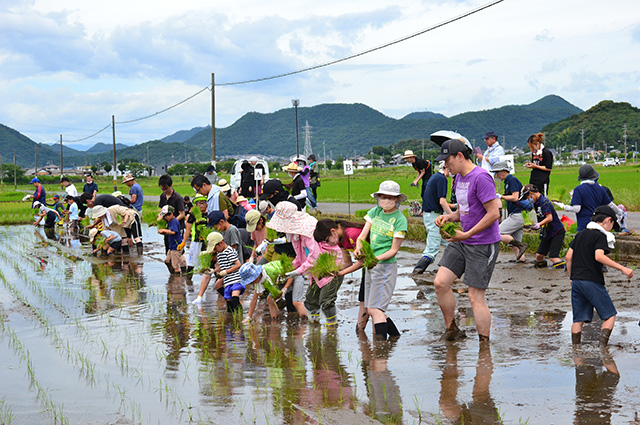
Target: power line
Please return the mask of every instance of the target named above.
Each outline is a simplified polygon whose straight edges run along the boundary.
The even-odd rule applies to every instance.
[[[399,39],[384,44],[377,47],[366,50],[362,52],[321,64],[299,70],[277,75],[255,79],[228,83],[215,84],[215,86],[227,86],[240,85],[270,80],[289,76],[314,70],[332,65],[371,53],[408,40],[442,27],[484,10],[504,1],[505,0],[496,0],[492,2],[440,23]]]
[[[111,128],[111,124],[108,124],[108,125],[104,127],[98,131],[89,136],[80,139],[74,140],[63,140],[68,143],[73,143],[83,141],[91,138],[99,134],[109,128]]]
[[[124,124],[131,123],[147,119],[156,116],[174,108],[190,100],[206,90],[211,90],[209,86],[207,86],[202,89],[194,94],[179,102],[175,104],[160,111],[154,113],[150,115],[131,120],[123,121],[116,122],[116,124]]]

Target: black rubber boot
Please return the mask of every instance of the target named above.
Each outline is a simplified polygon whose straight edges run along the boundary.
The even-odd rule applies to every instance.
[[[232,306],[232,308],[234,312],[238,311],[242,312],[242,306],[239,300],[239,296],[233,296],[231,300]]]
[[[423,256],[418,262],[414,268],[412,272],[419,274],[425,273],[424,272],[433,261],[434,260],[427,256]]]
[[[599,341],[600,347],[607,347],[612,330],[613,329],[608,329],[606,328],[601,330],[600,339]]]
[[[220,287],[222,288],[217,289],[217,293],[218,292],[220,296],[224,297],[224,287]]]
[[[376,340],[385,341],[387,340],[387,322],[380,322],[382,323],[377,323],[374,325],[375,329],[375,334]]]
[[[400,332],[397,328],[395,324],[390,317],[387,317],[387,331],[389,336],[392,337],[397,337],[402,336]]]
[[[121,249],[123,254],[129,255],[127,254],[129,254],[129,246],[127,245],[122,245]]]
[[[136,244],[137,254],[139,255],[143,255],[143,246],[142,242],[140,242]]]
[[[572,333],[571,336],[572,340],[572,344],[574,347],[575,348],[579,348],[579,347],[581,343],[581,332],[576,332],[578,333]]]

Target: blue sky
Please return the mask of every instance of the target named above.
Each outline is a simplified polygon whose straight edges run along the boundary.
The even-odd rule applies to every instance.
[[[236,2],[193,0],[186,2],[51,0],[4,0],[0,7],[0,122],[19,131],[38,142],[55,142],[62,133],[65,141],[84,138],[110,123],[113,114],[118,122],[143,117],[177,103],[208,85],[213,71],[219,84],[285,73],[357,53],[429,27],[482,5],[487,1],[411,0],[293,1],[263,2],[251,0]],[[584,110],[605,99],[628,102],[640,107],[640,16],[634,0],[542,0],[536,1],[506,0],[489,9],[400,44],[331,67],[267,82],[216,88],[216,127],[226,127],[249,111],[268,112],[291,107],[291,99],[299,98],[301,107],[327,103],[364,103],[396,119],[415,111],[429,110],[450,116],[467,111],[530,103],[548,94],[557,94]],[[156,118],[116,126],[118,142],[132,144],[160,138],[180,130],[211,124],[211,95],[208,91]],[[111,142],[110,130],[82,143]]]

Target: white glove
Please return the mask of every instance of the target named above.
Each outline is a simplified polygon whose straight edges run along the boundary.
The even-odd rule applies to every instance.
[[[268,246],[269,242],[265,240],[256,248],[256,252],[263,254],[266,250]]]
[[[294,278],[298,276],[298,274],[296,270],[294,270],[290,272],[285,274],[285,275],[287,279],[292,278]]]
[[[540,227],[541,227],[539,223],[535,223],[535,224],[531,226],[531,229],[538,230],[536,229],[540,229]]]
[[[287,243],[286,237],[280,237],[282,238],[278,238],[274,239],[272,243],[275,245],[278,245]]]
[[[502,197],[502,195],[498,193],[496,193],[496,197],[499,199],[503,198]]]
[[[560,208],[560,209],[564,210],[565,208],[565,204],[561,202],[555,202],[554,200],[553,204],[554,204]]]

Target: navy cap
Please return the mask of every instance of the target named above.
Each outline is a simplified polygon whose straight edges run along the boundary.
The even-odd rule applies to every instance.
[[[213,211],[208,214],[209,226],[213,226],[217,224],[223,219],[225,218],[223,212],[219,211]]]
[[[486,132],[483,138],[485,140],[492,137],[496,139],[496,140],[498,139],[498,135],[494,132],[493,131],[489,131],[487,132]]]
[[[456,139],[451,139],[444,142],[441,146],[441,154],[434,161],[442,161],[451,155],[453,155],[461,152],[465,152],[468,148],[464,142],[460,140]]]

